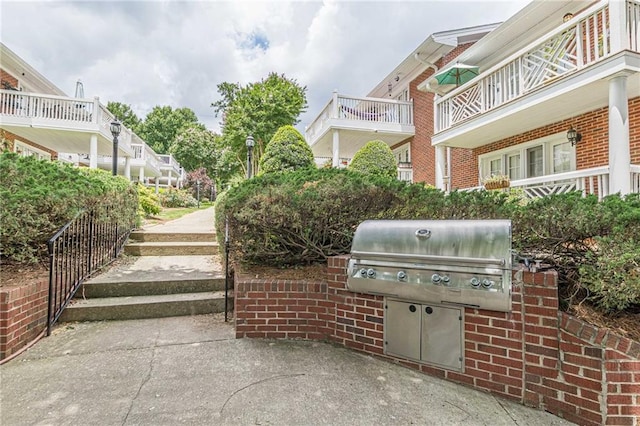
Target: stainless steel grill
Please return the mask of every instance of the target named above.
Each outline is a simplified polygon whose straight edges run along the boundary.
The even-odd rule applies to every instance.
[[[444,220],[440,221],[406,220],[395,221],[373,220],[363,222],[357,229],[354,236],[348,270],[347,288],[355,292],[384,295],[412,301],[472,307],[507,312],[511,310],[511,222],[507,220]]]

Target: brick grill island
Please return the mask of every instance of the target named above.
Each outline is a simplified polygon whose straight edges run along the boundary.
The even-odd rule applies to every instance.
[[[324,279],[299,281],[270,279],[255,279],[240,275],[235,276],[235,307],[236,337],[287,339],[325,340],[394,362],[419,371],[517,401],[523,404],[548,411],[575,423],[586,425],[640,425],[640,343],[592,326],[558,310],[557,275],[552,271],[531,273],[524,269],[512,269],[511,312],[503,312],[464,307],[463,330],[463,367],[461,371],[384,354],[384,317],[385,297],[352,292],[347,289],[347,266],[350,256],[341,256],[328,259],[327,275]]]

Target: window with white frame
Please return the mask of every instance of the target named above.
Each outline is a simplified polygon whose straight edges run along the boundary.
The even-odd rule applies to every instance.
[[[409,99],[409,92],[407,88],[404,88],[395,98],[396,100],[401,101],[408,101]]]
[[[512,180],[526,179],[572,171],[576,169],[575,152],[575,147],[568,142],[564,133],[550,136],[505,149],[489,153],[479,157],[480,180],[492,175],[501,174],[507,175]]]
[[[19,154],[23,156],[34,156],[41,160],[51,160],[51,154],[47,152],[34,147],[17,140],[14,140],[14,152]]]
[[[397,161],[397,163],[409,163],[411,162],[410,157],[410,153],[409,146],[408,144],[393,150],[394,155]]]

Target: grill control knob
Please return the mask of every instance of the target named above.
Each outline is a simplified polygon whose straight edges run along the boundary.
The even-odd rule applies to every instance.
[[[370,278],[375,278],[376,274],[376,271],[373,269],[371,268],[367,270],[367,276]]]
[[[489,280],[485,278],[485,279],[482,280],[482,286],[485,288],[489,288],[493,286],[494,282]]]
[[[470,283],[472,287],[476,288],[480,286],[480,280],[478,278],[474,277],[472,279],[471,277]]]
[[[447,286],[448,286],[450,282],[450,277],[445,275],[441,277],[442,283]]]
[[[359,272],[362,277],[366,277],[367,275],[367,270],[365,268],[361,268]]]
[[[436,273],[431,276],[431,279],[432,283],[436,284],[440,283],[441,279],[441,277],[440,275]]]
[[[406,281],[407,279],[407,275],[405,271],[399,271],[397,274],[397,279],[400,281]]]

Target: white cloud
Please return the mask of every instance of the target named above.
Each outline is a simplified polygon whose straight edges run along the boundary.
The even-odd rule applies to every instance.
[[[82,78],[86,97],[99,96],[102,102],[115,101],[129,104],[141,118],[156,105],[191,108],[208,127],[217,129],[219,119],[215,118],[210,104],[218,98],[216,86],[225,81],[245,84],[262,79],[270,72],[282,73],[308,88],[309,111],[302,118],[301,129],[311,121],[329,99],[333,90],[352,95],[364,95],[431,33],[504,20],[525,5],[525,0],[495,2],[467,1],[386,1],[353,2],[326,0],[322,2],[249,1],[195,1],[191,2],[125,1],[69,2],[63,1],[3,2],[0,20],[0,36],[4,43],[67,93],[73,94],[76,80]],[[244,43],[253,34],[268,41],[268,47],[251,49]]]

